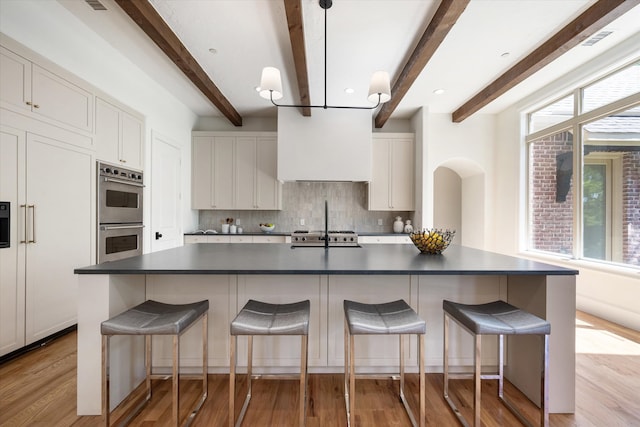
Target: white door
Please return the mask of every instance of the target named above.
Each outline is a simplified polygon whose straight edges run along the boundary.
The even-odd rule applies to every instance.
[[[181,245],[181,212],[182,208],[181,197],[181,149],[167,138],[152,131],[151,162],[151,252],[172,248]]]

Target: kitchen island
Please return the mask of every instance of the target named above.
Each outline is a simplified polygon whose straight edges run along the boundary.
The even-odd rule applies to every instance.
[[[348,299],[365,302],[380,302],[404,298],[427,322],[426,351],[427,371],[442,372],[442,299],[468,303],[477,303],[503,299],[550,321],[552,326],[550,345],[550,412],[572,413],[575,405],[575,270],[453,245],[440,256],[421,254],[414,246],[405,244],[365,245],[361,248],[293,248],[286,244],[241,245],[227,244],[194,244],[118,261],[76,269],[79,285],[78,336],[78,415],[100,414],[100,322],[147,299],[173,303],[185,303],[207,298],[210,302],[209,321],[209,372],[228,373],[229,355],[229,323],[249,298],[278,303],[310,299],[311,317],[309,336],[309,368],[311,373],[343,372],[343,324],[342,301]],[[537,337],[518,336],[507,339],[506,376],[536,403],[539,399],[539,384],[540,342]],[[112,407],[144,378],[142,338],[116,337],[112,342]],[[299,363],[298,347],[293,336],[254,340],[254,364],[260,372],[288,371]],[[395,337],[362,337],[356,364],[369,372],[393,372],[397,366],[398,349]],[[467,371],[472,367],[472,339],[458,330],[451,343],[451,365]],[[182,364],[197,370],[198,362],[199,329],[195,327],[182,337]],[[154,339],[153,369],[161,370],[171,365],[171,340]],[[497,360],[494,337],[486,337],[482,363],[496,366]],[[405,340],[408,370],[417,366],[416,341]],[[244,343],[241,339],[238,354],[245,355]],[[238,364],[247,363],[240,357]]]

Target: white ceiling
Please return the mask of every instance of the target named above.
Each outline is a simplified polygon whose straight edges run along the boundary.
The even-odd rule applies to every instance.
[[[471,0],[469,5],[390,118],[409,118],[424,105],[432,112],[449,114],[593,4],[596,0]],[[284,103],[299,103],[297,85],[284,7],[282,0],[149,0],[242,117],[273,117],[277,110],[255,92],[263,66],[278,66],[283,76]],[[421,36],[440,3],[440,0],[334,0],[333,7],[328,10],[327,51],[327,103],[334,105],[367,105],[366,96],[370,75],[380,69],[388,71],[393,79]],[[57,0],[200,116],[221,116],[217,109],[197,90],[112,0],[101,0],[108,11],[94,11],[85,2],[76,0]],[[640,31],[640,5],[608,26],[614,33],[591,47],[578,46],[482,109],[481,113],[496,113]],[[324,10],[319,7],[317,0],[302,0],[311,103],[323,104],[323,40]],[[356,90],[351,96],[343,92],[348,86]],[[435,89],[445,89],[444,94],[434,95]]]

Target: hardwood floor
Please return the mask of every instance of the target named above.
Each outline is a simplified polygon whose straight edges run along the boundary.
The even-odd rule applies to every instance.
[[[551,414],[551,425],[556,427],[575,426],[640,426],[640,337],[640,332],[630,330],[578,311],[576,322],[577,373],[576,386],[576,414]],[[100,416],[76,417],[76,332],[58,339],[45,346],[0,366],[0,426],[96,426],[102,421]],[[243,426],[294,426],[296,421],[298,387],[296,381],[255,381],[252,401]],[[409,426],[409,420],[395,395],[397,384],[389,380],[358,380],[355,426]],[[307,426],[346,426],[341,375],[310,375]],[[211,375],[209,379],[209,396],[193,426],[227,426],[228,375]],[[171,411],[170,381],[154,382],[154,396],[152,401],[133,422],[133,426],[167,426]],[[427,374],[427,426],[457,425],[455,418],[442,398],[442,374]],[[506,426],[519,425],[515,418],[497,401],[495,381],[483,382],[482,417],[484,426]],[[472,392],[471,381],[459,380],[452,383],[452,395],[463,401],[462,410],[469,417]],[[198,381],[183,381],[182,385],[183,409],[191,405],[189,399],[198,395]],[[535,420],[538,409],[510,386],[506,392],[526,408],[526,413]],[[417,388],[417,375],[408,375],[407,396],[411,406],[416,408]],[[237,410],[241,404],[243,384],[239,383]]]

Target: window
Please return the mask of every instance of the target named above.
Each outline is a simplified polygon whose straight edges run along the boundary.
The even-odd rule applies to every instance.
[[[640,60],[629,66],[617,72],[529,114],[529,134],[526,139],[528,150],[528,249],[603,262],[640,267]],[[564,114],[575,101],[566,99],[580,97],[589,102],[589,106],[581,115]],[[565,120],[555,120],[562,115]]]

